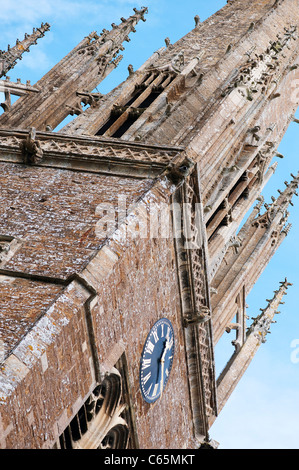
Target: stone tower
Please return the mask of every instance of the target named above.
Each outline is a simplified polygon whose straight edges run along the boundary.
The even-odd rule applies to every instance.
[[[0,224],[0,361],[0,447],[5,448],[140,448],[145,449],[214,447],[208,432],[265,337],[290,284],[283,273],[279,288],[250,325],[246,317],[246,297],[290,230],[288,207],[299,185],[299,174],[293,174],[278,198],[266,204],[260,193],[277,167],[272,161],[298,106],[298,0],[229,0],[225,7],[202,23],[196,15],[194,29],[173,45],[166,37],[165,46],[157,51],[135,72],[130,65],[127,79],[104,97],[93,90],[121,60],[120,52],[139,21],[144,20],[148,8],[134,9],[133,15],[99,34],[91,33],[35,85],[10,82],[7,78],[0,83],[6,98],[0,118],[1,211]],[[235,330],[235,352],[218,378],[215,373],[214,348],[223,333]],[[2,73],[4,77],[23,51],[50,27],[47,23],[1,56]],[[77,117],[58,132],[54,129],[70,114]],[[20,97],[13,105],[10,100],[11,93]]]

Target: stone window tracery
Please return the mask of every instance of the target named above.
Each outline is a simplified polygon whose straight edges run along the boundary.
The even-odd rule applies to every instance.
[[[59,441],[55,445],[56,448],[65,449],[124,449],[128,447],[130,431],[129,424],[126,419],[128,415],[126,411],[126,405],[123,401],[122,392],[122,379],[121,375],[115,367],[111,373],[107,374],[101,383],[96,386],[63,432],[59,437]]]

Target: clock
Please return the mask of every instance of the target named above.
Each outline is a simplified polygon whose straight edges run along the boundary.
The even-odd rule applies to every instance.
[[[148,335],[144,345],[140,361],[140,368],[139,377],[141,393],[146,402],[151,403],[155,402],[162,394],[168,380],[172,365],[174,352],[174,331],[171,323],[167,318],[162,318],[155,323],[151,329]]]

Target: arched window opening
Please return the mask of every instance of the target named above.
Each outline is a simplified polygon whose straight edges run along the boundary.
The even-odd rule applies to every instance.
[[[122,384],[121,377],[115,368],[115,373],[108,374],[101,384],[97,385],[93,391],[86,400],[64,431],[59,437],[59,443],[58,447],[62,449],[96,449],[109,448],[113,449],[122,448],[126,448],[129,434],[128,425],[122,415],[125,405],[121,403],[122,389]]]
[[[118,138],[122,137],[138,119],[142,114],[157,98],[173,80],[176,75],[172,73],[165,73],[151,72],[145,76],[141,83],[137,84],[130,98],[121,105],[114,105],[112,109],[109,117],[97,132],[96,135],[101,135]]]

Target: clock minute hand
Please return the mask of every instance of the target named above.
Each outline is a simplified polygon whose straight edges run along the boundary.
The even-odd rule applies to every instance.
[[[169,348],[170,343],[167,338],[160,361],[161,365],[161,371],[160,392],[160,397],[162,397],[164,380],[164,371],[165,357],[166,353]]]
[[[160,398],[162,398],[164,383],[164,374],[165,360],[165,356],[169,348],[168,346],[169,344],[168,339],[167,341],[164,348],[163,353],[161,357],[161,375],[160,390],[161,388],[160,394]]]
[[[160,397],[162,397],[163,390],[163,386],[164,370],[164,365],[165,361],[164,358],[161,358],[161,373],[160,390]]]

